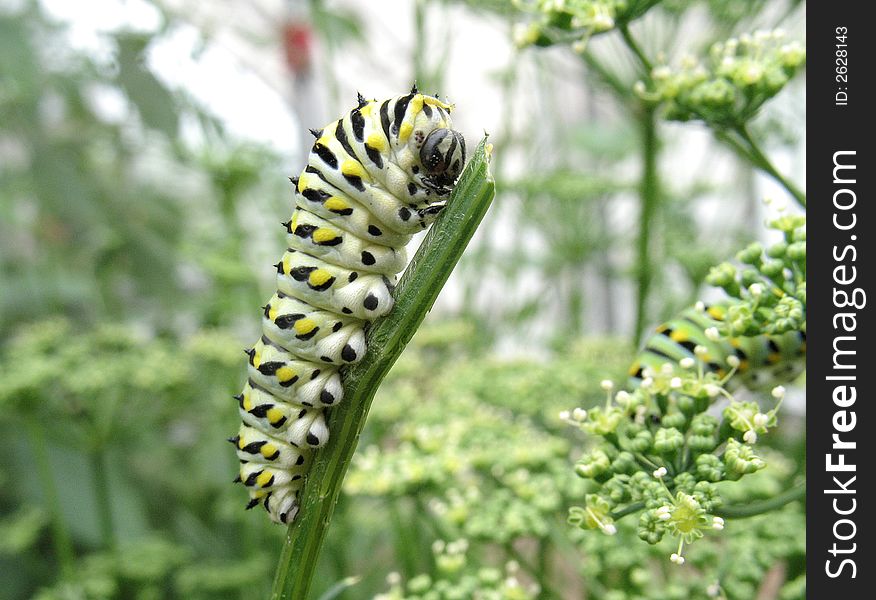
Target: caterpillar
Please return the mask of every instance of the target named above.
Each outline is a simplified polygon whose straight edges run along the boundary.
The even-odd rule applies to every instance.
[[[720,377],[724,376],[728,369],[727,359],[732,355],[739,359],[739,364],[730,384],[756,390],[795,379],[805,368],[806,338],[805,331],[793,331],[778,335],[764,335],[713,340],[705,333],[710,327],[720,328],[727,314],[728,303],[689,307],[674,318],[659,326],[654,334],[649,337],[628,372],[634,388],[649,369],[657,373],[665,363],[675,366],[685,357],[695,358],[694,350],[698,345],[707,349],[705,366]]]
[[[295,206],[290,220],[283,224],[287,232],[287,250],[277,264],[277,291],[262,309],[261,338],[247,351],[248,377],[241,393],[236,397],[242,422],[238,434],[228,440],[234,445],[241,465],[236,481],[248,489],[248,510],[261,504],[275,523],[290,523],[299,511],[298,494],[316,449],[329,439],[324,410],[341,402],[344,394],[339,368],[359,361],[366,350],[365,329],[368,323],[388,313],[393,307],[392,293],[397,274],[407,266],[406,246],[412,235],[427,228],[442,210],[466,161],[465,142],[462,134],[452,129],[451,106],[436,97],[420,94],[415,85],[409,93],[381,101],[367,100],[359,93],[357,107],[320,130],[310,130],[316,139],[300,177],[292,178]]]

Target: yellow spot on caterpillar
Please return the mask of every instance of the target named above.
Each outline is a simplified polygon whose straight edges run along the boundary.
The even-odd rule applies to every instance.
[[[339,121],[336,121],[328,125],[323,128],[323,134],[316,142],[328,148],[330,142],[333,138],[339,123]]]
[[[370,180],[370,178],[365,171],[361,164],[357,160],[348,159],[343,162],[341,166],[341,171],[344,176],[353,176],[358,177],[364,181]]]
[[[386,140],[381,133],[374,132],[368,135],[366,140],[366,144],[372,148],[380,152],[385,151],[387,147]]]
[[[319,287],[323,285],[332,278],[332,275],[327,271],[323,269],[318,269],[310,273],[308,281],[311,286],[315,287]]]
[[[268,492],[262,491],[253,491],[251,492],[250,493],[250,497],[254,499],[258,499],[260,500],[266,496]]]
[[[260,451],[262,455],[266,458],[273,456],[278,450],[276,446],[272,444],[266,444],[261,447]]]
[[[676,342],[683,342],[689,339],[687,332],[680,330],[674,330],[670,335],[671,339]]]
[[[779,353],[773,352],[775,353],[770,353],[767,357],[767,362],[770,364],[775,364],[781,361],[781,354]]]
[[[312,232],[312,238],[314,242],[318,244],[332,241],[338,236],[336,231],[328,228],[319,228]]]
[[[256,482],[259,487],[263,488],[268,485],[273,475],[266,470],[256,477]]]
[[[261,356],[260,352],[256,351],[253,356],[252,363],[252,365],[256,368],[260,367],[261,360]]]
[[[268,317],[271,321],[275,321],[277,316],[277,308],[269,305],[269,308]]]
[[[659,333],[661,333],[667,330],[668,329],[668,325],[666,324],[662,324],[656,328],[656,332]]]
[[[368,117],[371,113],[373,109],[373,107],[375,103],[371,102],[368,102],[368,103],[359,109],[361,114],[364,116],[362,117]]]
[[[249,411],[253,408],[250,393],[245,391],[243,394],[243,400],[242,405],[245,411]]]
[[[300,177],[299,177],[297,189],[299,193],[303,193],[304,190],[307,189],[307,182],[309,178],[306,173],[302,173]]]
[[[309,333],[316,328],[316,323],[311,319],[307,318],[303,318],[298,320],[294,323],[294,328],[298,335],[305,335]]]
[[[246,443],[242,436],[238,438],[238,448],[242,450],[245,447]]]
[[[733,337],[735,338],[730,338],[729,342],[730,342],[731,346],[735,348],[740,348],[742,344],[741,340],[738,338]]]
[[[720,321],[724,319],[725,313],[724,309],[719,306],[710,306],[707,311],[710,316],[715,319]]]
[[[404,143],[410,136],[413,130],[413,125],[409,123],[403,123],[399,129],[399,140]]]
[[[330,211],[337,212],[346,210],[349,208],[348,204],[339,198],[333,196],[326,200],[324,204],[325,208]]]
[[[741,360],[738,367],[740,372],[743,372],[748,370],[750,365],[748,360]]]
[[[425,104],[432,106],[439,106],[446,110],[451,111],[455,105],[447,104],[441,101],[434,97],[428,96],[424,96],[423,100]]]
[[[410,103],[411,113],[414,117],[421,111],[424,103],[424,98],[422,94],[416,94],[412,99]]]
[[[635,362],[629,369],[628,374],[631,376],[635,376],[638,371],[640,367],[639,362]]]
[[[288,275],[290,272],[290,259],[288,254],[284,256],[282,262],[283,274]]]
[[[271,424],[275,424],[282,420],[284,417],[283,411],[280,409],[275,407],[270,409],[266,412],[266,416]]]
[[[285,382],[290,380],[294,378],[296,374],[294,370],[287,366],[283,366],[276,370],[275,374],[279,382]]]

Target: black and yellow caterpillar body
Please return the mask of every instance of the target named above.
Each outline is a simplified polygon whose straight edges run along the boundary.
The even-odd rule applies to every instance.
[[[629,371],[629,376],[634,387],[649,371],[658,372],[667,362],[675,368],[681,360],[687,357],[695,358],[695,347],[700,346],[706,350],[702,358],[707,368],[722,378],[729,371],[728,358],[733,355],[739,360],[730,387],[741,386],[754,390],[792,381],[805,369],[806,337],[805,332],[793,331],[778,335],[763,335],[748,337],[715,338],[707,333],[710,328],[720,330],[730,305],[721,303],[688,308],[672,319],[658,327],[655,333],[648,338]]]
[[[393,309],[392,291],[397,274],[408,264],[405,247],[412,235],[428,227],[443,208],[466,160],[464,137],[452,128],[449,105],[414,88],[410,93],[381,101],[358,98],[358,106],[321,130],[311,130],[316,138],[303,173],[295,179],[295,210],[287,223],[287,250],[277,264],[277,291],[263,308],[261,339],[248,351],[248,379],[241,394],[236,397],[242,422],[238,435],[232,438],[240,463],[239,481],[249,490],[249,509],[262,504],[274,522],[289,523],[298,512],[297,495],[316,449],[329,439],[324,410],[342,401],[343,389],[339,367],[360,361],[366,348],[364,331],[366,324]]]

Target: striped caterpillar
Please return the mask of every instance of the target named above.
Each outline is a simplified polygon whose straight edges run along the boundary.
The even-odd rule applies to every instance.
[[[728,304],[716,304],[709,306],[691,307],[665,323],[648,339],[629,371],[634,388],[647,371],[659,372],[663,364],[677,365],[680,360],[687,357],[695,358],[694,349],[699,345],[707,350],[706,367],[722,378],[727,372],[727,357],[734,356],[740,361],[732,380],[732,385],[741,385],[750,389],[760,389],[795,379],[803,371],[806,348],[806,332],[793,331],[779,335],[762,335],[751,337],[734,337],[716,340],[709,339],[706,330],[713,327],[720,328],[727,313]]]
[[[358,106],[321,130],[311,130],[316,139],[301,176],[292,179],[295,189],[295,210],[286,224],[288,249],[276,265],[278,290],[263,308],[262,338],[248,351],[248,379],[237,399],[242,422],[238,435],[229,440],[235,445],[240,463],[238,481],[246,487],[250,497],[247,510],[262,504],[275,523],[290,523],[299,511],[298,494],[315,452],[329,438],[324,409],[342,401],[344,391],[338,368],[359,361],[365,352],[365,327],[369,322],[388,313],[393,305],[392,291],[397,274],[408,264],[405,248],[412,235],[429,227],[443,207],[465,163],[465,143],[462,135],[453,129],[449,113],[452,107],[433,97],[420,94],[414,86],[410,93],[381,101],[358,98]]]

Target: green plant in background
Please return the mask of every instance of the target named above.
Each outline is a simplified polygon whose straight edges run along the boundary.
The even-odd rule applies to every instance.
[[[763,410],[758,402],[737,399],[732,392],[741,383],[764,383],[748,372],[770,365],[775,384],[783,383],[797,376],[799,369],[784,368],[777,336],[805,334],[805,217],[783,215],[769,224],[783,234],[783,240],[765,249],[754,243],[736,256],[747,267],[739,272],[729,262],[714,268],[708,279],[723,288],[734,301],[715,312],[701,303],[694,310],[714,315],[699,339],[687,333],[679,340],[694,346],[673,364],[669,347],[656,342],[647,344],[668,361],[655,369],[651,365],[635,373],[642,378],[632,390],[613,393],[614,383],[605,379],[606,400],[604,406],[564,412],[563,418],[599,441],[596,446],[580,458],[574,469],[579,476],[593,482],[593,489],[584,497],[585,505],[570,508],[569,522],[583,529],[596,529],[611,537],[618,532],[617,520],[639,513],[637,536],[650,544],[657,545],[667,536],[675,539],[670,561],[679,565],[686,563],[684,548],[713,531],[721,531],[736,519],[772,512],[804,496],[806,487],[789,476],[779,492],[760,502],[749,498],[737,505],[726,502],[724,496],[732,484],[768,467],[756,446],[758,441],[778,426],[777,414],[787,391],[781,384],[771,389],[772,407]],[[760,368],[753,364],[752,343],[771,348]],[[712,343],[726,340],[735,353],[720,353]],[[681,329],[660,332],[656,338],[672,339]],[[725,405],[719,419],[709,409],[717,402]],[[698,326],[695,315],[683,318]],[[725,575],[717,574],[718,590]],[[730,598],[747,597],[728,592]],[[753,336],[751,343],[741,339]]]
[[[314,0],[314,29],[326,49],[321,73],[333,99],[348,97],[330,65],[348,39],[372,58],[458,99],[452,64],[464,16],[495,24],[498,12],[520,32],[535,31],[547,51],[521,50],[501,72],[497,107],[508,120],[495,132],[499,194],[481,235],[457,268],[458,314],[445,307],[431,315],[381,386],[314,568],[313,598],[587,598],[592,600],[801,598],[805,589],[804,508],[796,501],[758,517],[744,515],[774,507],[803,476],[799,418],[767,392],[753,398],[730,388],[725,413],[666,414],[669,424],[643,424],[673,464],[674,427],[689,445],[716,443],[686,481],[670,463],[662,480],[641,468],[641,500],[615,500],[634,489],[620,481],[631,465],[603,447],[609,470],[588,480],[569,466],[585,454],[584,473],[605,467],[592,434],[582,435],[557,416],[612,422],[617,399],[607,408],[600,380],[621,381],[634,355],[624,340],[581,338],[591,324],[614,335],[629,322],[624,299],[634,298],[636,334],[701,297],[701,283],[715,284],[736,300],[713,334],[723,338],[805,330],[805,231],[792,212],[777,219],[781,242],[749,247],[758,224],[750,188],[753,169],[765,171],[793,193],[793,184],[761,149],[789,119],[775,109],[795,93],[805,57],[790,35],[778,39],[775,28],[797,29],[800,2],[467,2],[469,13],[442,1],[418,1],[410,29],[429,33],[411,52],[382,57],[354,9],[339,15]],[[149,72],[149,50],[184,24],[211,45],[216,25],[152,1],[164,20],[154,33],[107,32],[113,62],[68,48],[64,28],[46,18],[35,1],[0,7],[0,339],[0,432],[3,436],[0,502],[0,598],[265,598],[285,538],[259,514],[241,513],[224,437],[238,418],[231,397],[240,383],[240,349],[256,328],[257,264],[282,229],[251,214],[282,214],[289,200],[274,153],[235,141],[196,103]],[[731,186],[718,182],[709,160],[673,171],[677,134],[701,126],[742,159]],[[592,512],[614,535],[567,525],[568,506],[579,505],[583,524],[591,494]],[[670,378],[655,372],[659,385],[705,388],[695,364]],[[640,542],[638,515],[653,514],[664,538],[655,545]],[[99,89],[125,101],[122,121],[100,109]],[[194,123],[207,147],[194,152],[179,134]],[[718,202],[722,222],[704,229],[701,216]],[[708,91],[732,85],[721,114]],[[584,114],[568,114],[569,95],[587,97]],[[618,516],[649,495],[650,506]],[[631,199],[639,217],[620,219]],[[522,359],[503,358],[499,348],[525,353]],[[678,552],[679,539],[704,535]],[[710,269],[743,247],[735,262]],[[682,568],[667,560],[674,552],[686,559]],[[275,41],[258,33],[261,51]]]
[[[583,0],[566,2],[537,1],[518,3],[523,13],[531,16],[530,22],[517,24],[515,39],[521,47],[567,45],[582,56],[588,68],[615,96],[619,105],[628,110],[630,119],[639,124],[642,171],[639,186],[640,210],[635,264],[637,279],[635,334],[637,342],[649,320],[647,305],[657,264],[653,259],[657,233],[653,229],[661,224],[660,214],[666,212],[666,185],[660,176],[658,161],[661,144],[658,122],[660,118],[679,120],[701,119],[744,160],[777,180],[804,207],[806,197],[774,167],[749,132],[750,124],[763,104],[778,93],[801,68],[805,59],[805,52],[799,43],[786,41],[781,31],[760,31],[713,45],[710,51],[710,68],[703,67],[696,58],[685,57],[681,70],[674,71],[650,58],[632,32],[631,25],[661,3],[652,1],[624,2]],[[636,66],[638,80],[631,78],[620,69],[611,69],[612,61],[590,47],[591,37],[616,31]],[[676,10],[670,3],[669,14]]]

